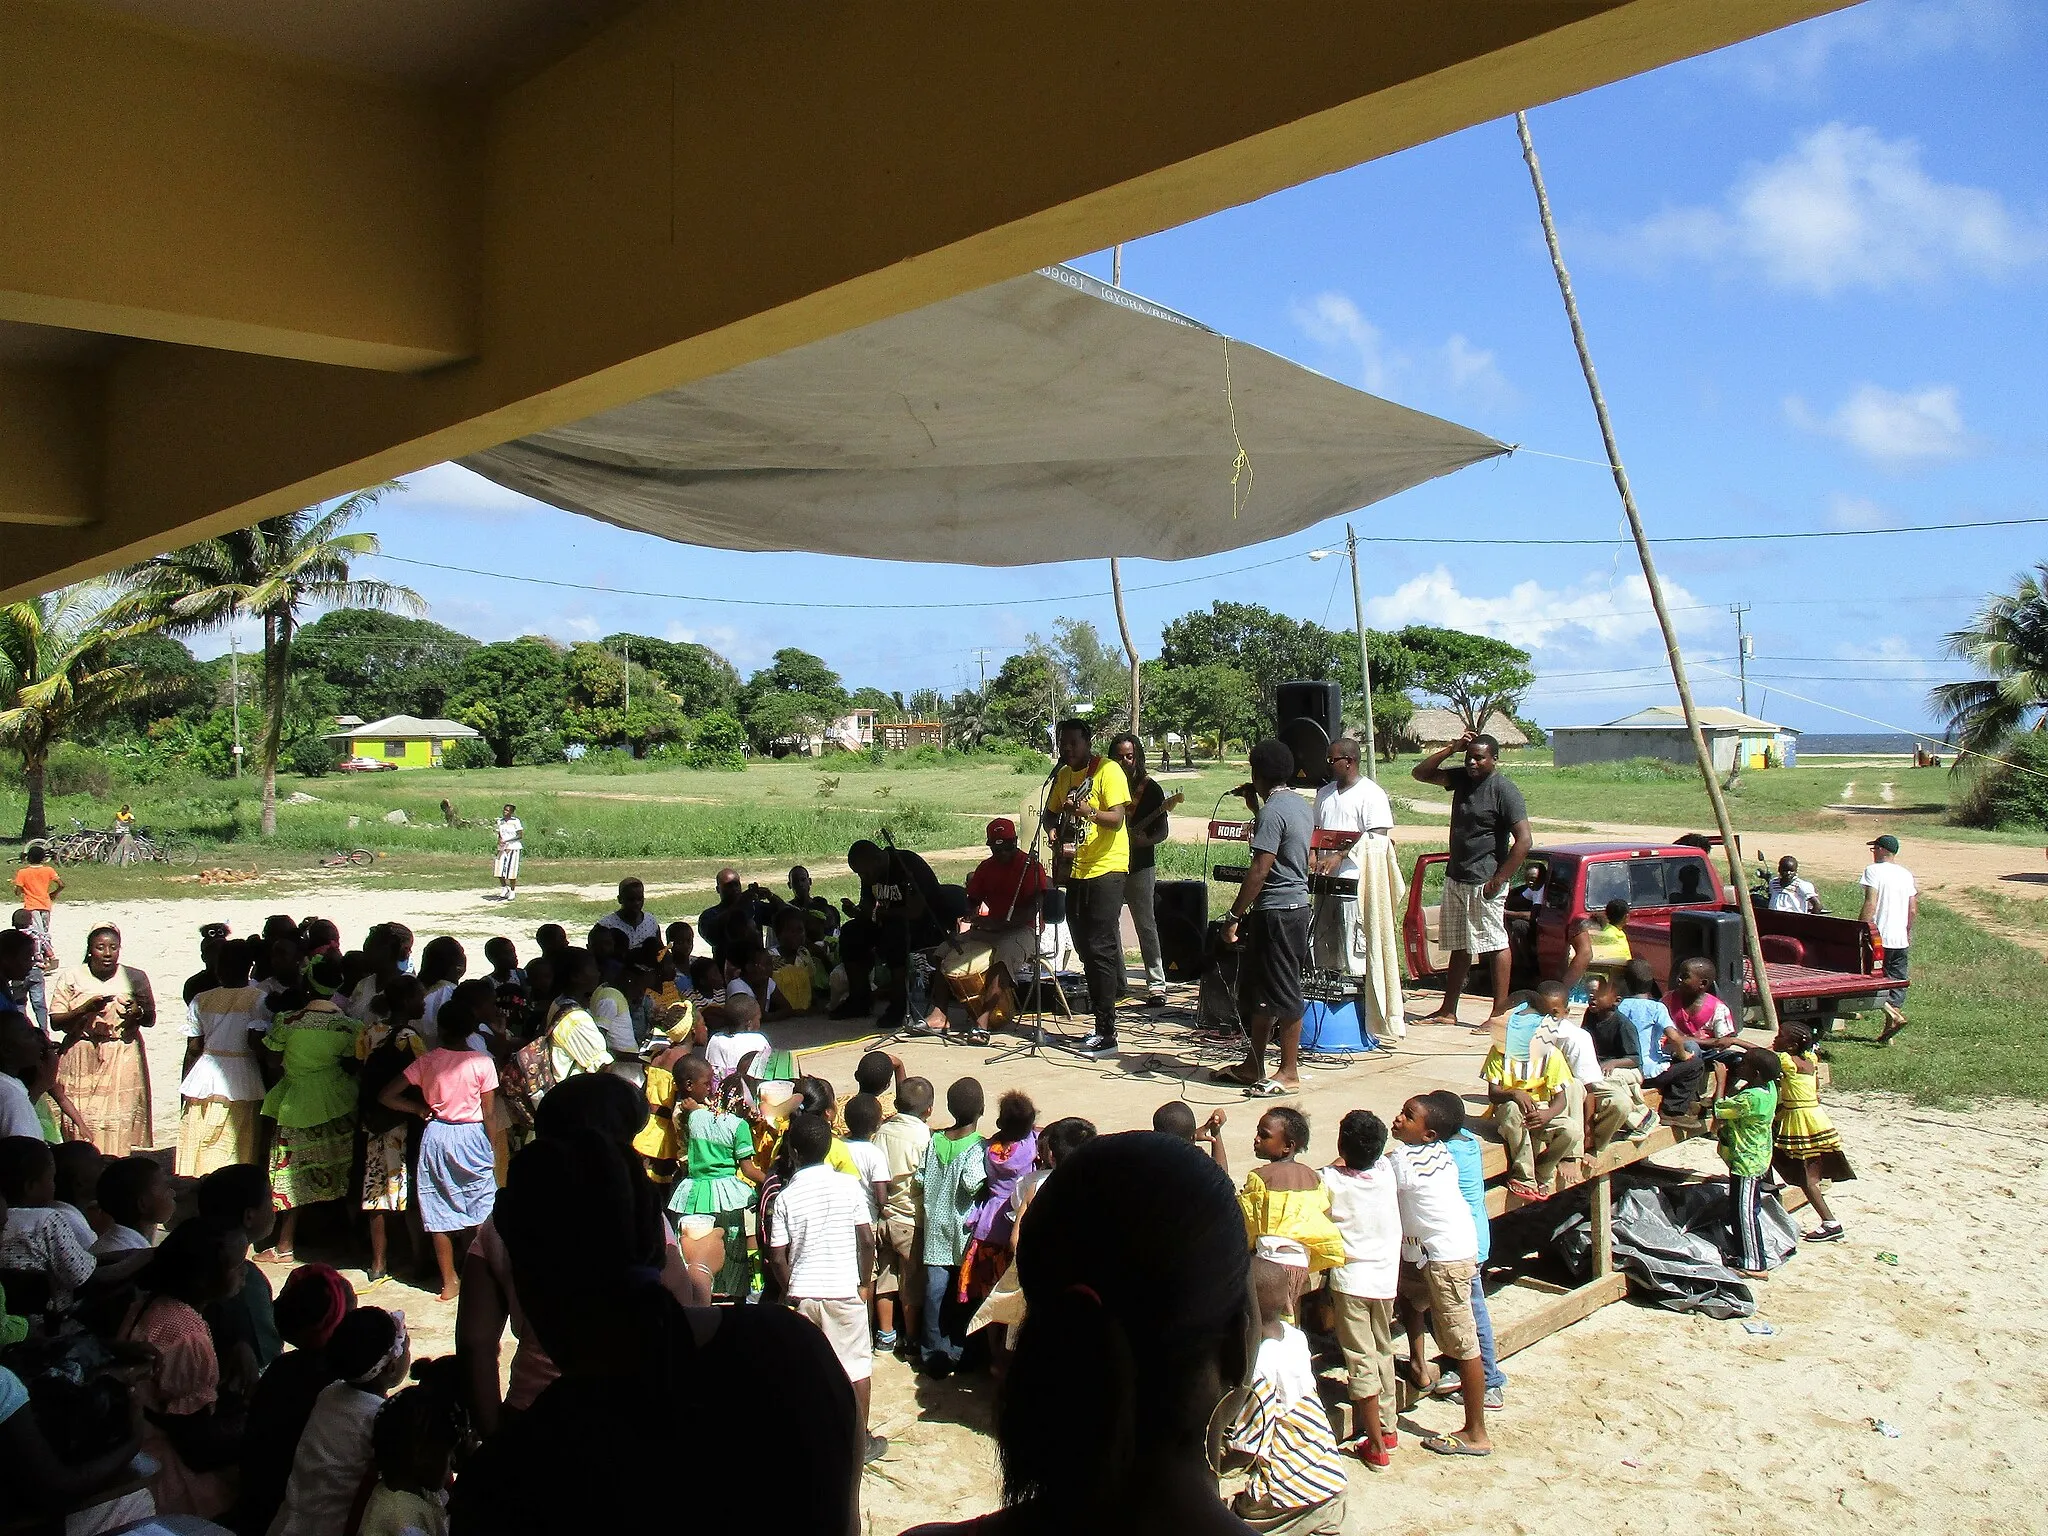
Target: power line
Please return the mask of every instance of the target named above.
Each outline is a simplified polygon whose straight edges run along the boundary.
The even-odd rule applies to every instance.
[[[1698,544],[1879,537],[1892,535],[2048,524],[2048,517],[2016,518],[1875,528],[1657,536],[1650,541],[1659,545]],[[1429,536],[1371,536],[1361,541],[1379,544],[1514,547],[1606,547],[1628,541],[1620,534],[1598,538],[1449,538]]]

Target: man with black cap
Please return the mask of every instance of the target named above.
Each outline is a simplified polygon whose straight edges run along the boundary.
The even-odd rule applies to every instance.
[[[1896,837],[1886,833],[1868,843],[1873,861],[1863,871],[1860,882],[1864,890],[1860,920],[1875,926],[1883,952],[1884,976],[1900,985],[1879,994],[1886,1021],[1878,1039],[1880,1044],[1887,1043],[1909,1024],[1902,1005],[1909,976],[1909,953],[1911,930],[1917,916],[1917,884],[1910,871],[1896,861],[1901,845]]]
[[[975,868],[966,885],[967,910],[938,957],[939,967],[956,996],[970,1007],[974,1017],[966,1040],[971,1044],[986,1043],[992,1018],[1000,1011],[1014,1012],[1016,980],[1036,949],[1037,917],[1048,882],[1043,866],[1020,850],[1015,822],[1001,816],[987,823],[986,840],[991,855]],[[944,1009],[936,998],[926,1022],[908,1033],[919,1035],[943,1032]]]

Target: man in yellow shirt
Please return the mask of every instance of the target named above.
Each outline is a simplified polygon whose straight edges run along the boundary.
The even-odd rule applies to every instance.
[[[1583,1157],[1583,1117],[1573,1100],[1570,1064],[1545,1031],[1540,1031],[1527,1043],[1528,1056],[1513,1058],[1498,1038],[1482,1065],[1494,1125],[1509,1160],[1509,1191],[1526,1200],[1551,1195],[1558,1163]],[[1544,982],[1539,990],[1534,1011],[1557,1019],[1565,1014],[1567,995],[1559,982]]]
[[[1072,718],[1058,727],[1060,760],[1047,803],[1044,822],[1055,842],[1055,868],[1065,863],[1064,853],[1071,847],[1071,866],[1066,876],[1067,920],[1082,961],[1096,1028],[1080,1047],[1084,1055],[1115,1055],[1117,1048],[1116,1006],[1124,978],[1120,923],[1131,850],[1125,821],[1132,797],[1126,776],[1115,759],[1094,754],[1090,725]]]

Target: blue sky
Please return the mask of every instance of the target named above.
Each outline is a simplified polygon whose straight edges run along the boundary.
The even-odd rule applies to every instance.
[[[1622,448],[1652,534],[1846,528],[2044,515],[2048,261],[2048,11],[2013,0],[1872,0],[1857,9],[1536,111],[1531,121]],[[1125,285],[1218,328],[1359,386],[1547,453],[1598,460],[1601,447],[1546,259],[1511,119],[1487,125],[1125,246]],[[786,602],[877,598],[982,604],[975,610],[827,612],[601,596],[376,562],[376,574],[412,583],[442,622],[489,640],[536,631],[571,640],[626,629],[712,644],[747,672],[785,643],[819,652],[854,685],[954,687],[1064,613],[1115,631],[1103,563],[999,571],[696,549],[639,536],[523,501],[455,468],[426,471],[368,521],[391,555],[565,580]],[[1938,657],[1938,638],[2048,548],[2048,527],[1958,533],[1671,549],[1661,558],[1703,702],[1735,703],[1732,602],[1753,604],[1752,708],[1810,731],[1868,730],[1819,704],[1923,728],[1927,680],[1960,673]],[[1632,552],[1618,545],[1569,549],[1373,546],[1363,571],[1370,625],[1434,622],[1493,632],[1531,648],[1541,675],[1529,712],[1548,726],[1609,719],[1672,696]],[[1360,534],[1609,538],[1620,524],[1612,482],[1600,467],[1523,455],[1419,488],[1358,514]],[[1301,561],[1130,596],[1141,652],[1174,614],[1228,596],[1343,627],[1352,615],[1339,561]],[[1341,523],[1253,549],[1180,565],[1126,561],[1129,587],[1220,572],[1341,539]],[[1106,279],[1107,252],[1077,262]],[[1103,592],[1060,604],[1023,599]]]

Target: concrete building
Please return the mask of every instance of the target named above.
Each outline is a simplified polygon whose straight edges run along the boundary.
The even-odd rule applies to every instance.
[[[0,515],[9,554],[0,599],[10,601],[951,299],[1428,141],[1841,8],[1842,0],[1574,0],[1274,8],[1206,0],[1100,7],[960,7],[934,18],[870,0],[835,9],[654,0],[515,0],[449,5],[255,0],[11,0],[0,8],[0,209]]]
[[[1692,765],[1696,758],[1680,707],[1656,705],[1602,725],[1552,727],[1547,733],[1559,767],[1624,761],[1644,756]],[[1717,773],[1796,765],[1798,730],[1768,722],[1730,708],[1705,707],[1697,711]]]
[[[424,768],[438,765],[444,750],[458,740],[478,738],[477,730],[447,719],[423,719],[406,715],[395,715],[373,722],[348,725],[326,736],[339,744],[346,755],[375,759],[399,768]]]

